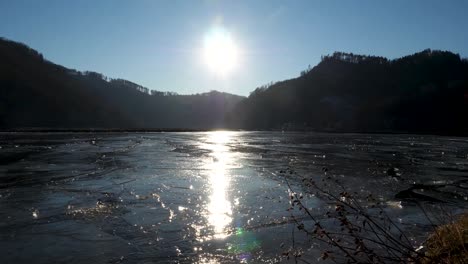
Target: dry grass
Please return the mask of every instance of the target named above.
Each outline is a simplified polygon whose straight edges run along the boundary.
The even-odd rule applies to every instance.
[[[458,220],[452,223],[438,227],[434,233],[429,237],[425,244],[427,249],[425,254],[426,258],[423,259],[422,263],[426,264],[433,263],[445,263],[456,264],[468,263],[468,213],[464,213]]]

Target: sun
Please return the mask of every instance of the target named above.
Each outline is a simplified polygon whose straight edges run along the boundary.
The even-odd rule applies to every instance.
[[[218,76],[225,77],[231,74],[235,70],[238,65],[239,57],[239,52],[237,47],[231,35],[225,30],[221,28],[217,28],[208,33],[205,37],[204,42],[203,53],[203,57],[204,61],[210,70]]]

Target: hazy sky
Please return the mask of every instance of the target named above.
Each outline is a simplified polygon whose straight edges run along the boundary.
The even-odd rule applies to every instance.
[[[51,61],[75,69],[96,71],[112,78],[124,78],[156,90],[173,91],[184,94],[205,92],[213,89],[245,95],[260,85],[294,77],[309,65],[315,66],[323,55],[339,51],[386,56],[392,58],[410,54],[427,48],[449,50],[468,57],[468,1],[389,0],[385,1],[337,1],[255,0],[249,1],[185,0],[181,1],[97,0],[31,0],[0,0],[0,36],[24,43],[44,54]],[[229,74],[221,78],[208,69],[201,53],[205,36],[214,26],[223,28],[229,33],[239,52],[238,67]]]

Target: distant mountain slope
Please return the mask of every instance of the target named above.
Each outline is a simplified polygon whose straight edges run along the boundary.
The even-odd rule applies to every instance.
[[[313,68],[303,71],[299,77],[258,88],[247,98],[214,91],[208,93],[192,95],[179,95],[172,93],[153,91],[132,82],[120,79],[109,79],[99,73],[75,71],[45,60],[41,54],[23,44],[0,38],[0,129],[25,128],[155,128],[201,129],[222,128],[301,130],[360,132],[399,132],[468,135],[468,61],[451,52],[427,50],[392,61],[382,57],[356,55],[339,52],[323,57],[321,62]]]
[[[423,133],[468,134],[468,61],[450,52],[425,50],[419,53],[394,60],[381,57],[366,56],[337,52],[330,56],[325,56],[317,66],[302,72],[300,77],[280,82],[264,87],[257,88],[248,98],[239,103],[229,117],[230,126],[234,128],[257,129],[306,129],[323,131],[370,132],[400,132]]]
[[[0,38],[0,129],[41,127],[45,128],[175,128],[204,129],[225,127],[225,114],[230,111],[244,97],[213,91],[208,93],[192,95],[182,95],[153,91],[126,80],[116,79],[109,79],[98,73],[90,72],[80,72],[57,65],[44,59],[42,55],[36,51],[23,44]]]

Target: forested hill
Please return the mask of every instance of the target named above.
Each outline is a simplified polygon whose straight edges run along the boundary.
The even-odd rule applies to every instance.
[[[101,74],[93,72],[81,72],[58,65],[44,59],[42,55],[36,51],[23,44],[0,38],[0,129],[39,128],[144,128],[149,129],[154,128],[205,129],[225,127],[225,115],[244,97],[214,91],[207,93],[192,95],[178,95],[174,93],[151,91],[146,88],[126,80],[107,78]]]
[[[338,132],[399,132],[468,135],[468,61],[450,52],[425,50],[419,53],[393,60],[381,57],[357,55],[339,52],[323,57],[319,64],[302,72],[299,77],[258,88],[252,92],[248,98],[214,91],[195,95],[178,95],[174,93],[153,91],[126,80],[108,78],[96,72],[81,72],[58,65],[44,59],[41,54],[23,44],[0,38],[0,129],[43,128],[59,128],[64,129],[81,128],[160,129],[202,129],[225,128],[331,131]]]
[[[302,72],[299,77],[258,88],[246,99],[239,103],[229,117],[230,124],[232,128],[300,130],[362,132],[402,132],[419,133],[468,134],[468,61],[451,52],[426,50],[412,55],[393,60],[389,60],[383,57],[365,56],[337,52],[330,56],[325,56],[319,64]]]

